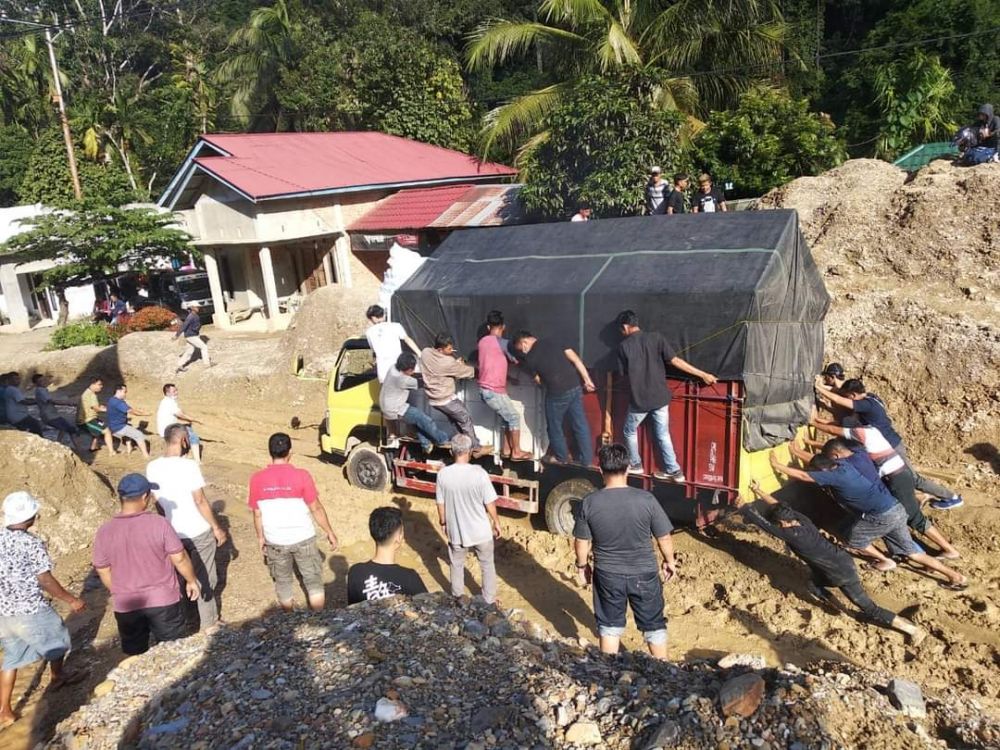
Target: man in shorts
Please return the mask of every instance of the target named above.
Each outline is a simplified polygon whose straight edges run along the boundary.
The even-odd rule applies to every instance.
[[[192,602],[200,598],[200,588],[192,563],[176,533],[165,518],[148,510],[153,490],[160,489],[140,474],[132,473],[121,478],[117,488],[122,511],[99,528],[94,539],[92,562],[104,586],[110,591],[123,652],[129,656],[144,653],[150,648],[150,634],[159,642],[174,640],[185,637],[186,625],[177,575],[185,581],[185,594]]]
[[[0,529],[0,569],[5,573],[0,579],[0,642],[3,652],[3,662],[0,674],[0,730],[16,722],[12,699],[18,669],[40,660],[49,662],[52,690],[81,680],[87,675],[63,669],[64,659],[71,646],[70,634],[62,620],[43,596],[43,592],[68,604],[75,614],[86,608],[81,599],[67,592],[51,573],[52,564],[44,542],[29,531],[38,518],[39,504],[31,494],[21,491],[9,494],[2,503],[4,529]]]
[[[101,414],[106,412],[106,407],[100,405],[97,394],[103,389],[103,380],[99,377],[93,377],[81,395],[77,413],[77,424],[79,430],[91,436],[90,451],[98,451],[98,439],[102,438],[110,454],[114,454],[113,440],[110,430],[101,422]]]
[[[317,546],[315,525],[319,525],[334,552],[340,545],[319,498],[315,484],[309,472],[291,465],[291,439],[286,433],[276,433],[270,436],[268,443],[271,464],[250,478],[248,503],[253,512],[258,544],[275,585],[277,600],[285,611],[293,610],[296,570],[305,588],[309,606],[313,611],[325,607],[325,592],[322,571],[322,557]]]
[[[150,459],[148,446],[145,435],[137,428],[129,424],[130,415],[149,416],[149,413],[137,411],[125,401],[127,394],[127,386],[122,382],[115,387],[114,396],[109,399],[106,407],[107,425],[113,437],[119,438],[126,449],[127,455],[132,452],[131,442],[136,445],[145,459]]]
[[[488,312],[486,322],[487,332],[479,341],[477,347],[477,381],[483,401],[500,417],[504,424],[504,433],[501,457],[517,461],[532,460],[532,454],[521,450],[520,443],[521,417],[507,392],[508,369],[511,359],[508,342],[504,337],[506,327],[503,315],[498,309]]]
[[[201,457],[200,440],[193,428],[193,424],[202,424],[199,420],[187,416],[182,410],[178,401],[178,389],[174,383],[166,383],[162,390],[164,396],[157,408],[156,418],[157,432],[161,437],[165,437],[166,429],[173,424],[183,424],[186,428],[188,440],[188,447],[193,461],[200,462]]]
[[[599,448],[598,458],[605,486],[583,498],[573,531],[577,570],[580,584],[593,586],[593,603],[602,654],[617,654],[626,623],[626,607],[631,607],[637,627],[642,632],[650,654],[656,659],[667,659],[667,630],[662,583],[670,581],[676,572],[671,533],[674,527],[653,494],[628,486],[629,451],[627,447],[617,442]],[[663,558],[662,564],[658,564],[651,542],[654,538]],[[589,559],[592,549],[594,562],[592,566]]]

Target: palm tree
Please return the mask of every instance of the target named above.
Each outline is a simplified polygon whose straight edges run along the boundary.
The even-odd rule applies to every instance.
[[[276,91],[282,65],[292,58],[294,25],[290,19],[287,0],[275,0],[274,5],[253,10],[247,24],[232,33],[227,50],[229,54],[216,71],[217,80],[221,83],[235,86],[231,102],[232,115],[248,127],[253,124],[252,105],[257,104],[262,114],[274,116],[273,129],[277,129],[277,118],[281,114]]]
[[[466,53],[470,70],[491,70],[535,50],[547,64],[554,83],[501,105],[486,115],[482,134],[484,152],[498,141],[513,143],[522,138],[522,154],[545,138],[542,124],[546,113],[559,103],[567,87],[584,72],[608,74],[640,70],[653,75],[659,83],[652,99],[653,106],[676,109],[690,116],[693,130],[698,130],[697,115],[735,102],[737,95],[770,73],[781,63],[787,29],[777,0],[678,0],[666,4],[663,0],[539,0],[538,15],[543,21],[492,21],[473,33]]]

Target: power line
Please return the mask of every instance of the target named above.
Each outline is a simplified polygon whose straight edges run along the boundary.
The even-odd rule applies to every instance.
[[[72,29],[77,26],[85,26],[94,23],[106,24],[115,20],[141,16],[151,16],[159,12],[170,12],[193,0],[176,0],[168,5],[160,5],[105,15],[79,16],[48,24],[22,21],[18,19],[13,19],[0,15],[0,23],[31,23],[31,27],[16,31],[0,34],[0,41],[19,38],[26,36],[43,34],[47,31],[51,32]]]

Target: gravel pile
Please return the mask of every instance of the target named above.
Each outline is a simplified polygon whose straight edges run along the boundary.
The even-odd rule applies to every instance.
[[[761,669],[759,659],[730,657],[725,668],[706,662],[680,665],[656,662],[638,653],[605,658],[592,645],[554,640],[515,613],[507,617],[477,601],[455,601],[443,594],[427,594],[411,600],[393,599],[314,614],[272,615],[240,627],[159,646],[118,666],[96,689],[93,700],[59,725],[49,748],[301,748],[544,748],[555,747],[763,749],[812,750],[856,746],[861,734],[865,748],[944,747],[938,737],[960,738],[966,747],[994,747],[1000,735],[998,725],[962,696],[936,697],[906,711],[894,708],[888,696],[888,678],[837,665],[806,673],[790,666],[783,670]]]

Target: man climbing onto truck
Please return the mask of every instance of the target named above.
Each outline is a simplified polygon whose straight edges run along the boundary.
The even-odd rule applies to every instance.
[[[594,392],[596,388],[583,362],[572,348],[564,348],[548,340],[540,340],[528,331],[519,331],[512,341],[513,350],[520,354],[526,368],[545,389],[545,412],[550,453],[543,461],[552,464],[564,464],[569,462],[570,458],[563,428],[564,419],[568,414],[577,449],[577,462],[585,467],[592,464],[594,447],[583,407],[583,391]]]
[[[502,312],[494,309],[488,313],[486,320],[487,333],[478,340],[477,351],[478,375],[477,380],[484,403],[497,413],[504,422],[504,434],[501,455],[504,459],[523,460],[530,460],[533,455],[520,449],[520,415],[507,393],[507,385],[510,358],[508,342],[503,337],[506,327]]]
[[[371,324],[365,331],[365,336],[375,356],[377,376],[380,383],[384,382],[390,369],[395,363],[402,350],[401,342],[405,342],[414,354],[420,355],[420,349],[399,323],[388,322],[385,309],[378,305],[371,305],[366,312],[366,316]]]
[[[456,395],[456,380],[475,377],[474,367],[455,357],[454,340],[448,333],[440,333],[436,336],[433,348],[427,347],[421,352],[420,361],[426,391],[431,405],[446,416],[455,426],[459,432],[468,436],[472,442],[474,457],[485,451],[476,437],[473,420],[466,406]]]
[[[656,441],[660,449],[661,471],[653,473],[654,478],[683,484],[686,479],[677,461],[669,431],[669,406],[672,394],[667,384],[666,364],[700,379],[708,386],[717,382],[717,377],[695,367],[676,355],[661,333],[641,331],[638,315],[633,310],[625,310],[618,315],[617,323],[624,338],[618,349],[619,370],[628,378],[630,389],[630,403],[624,426],[624,434],[630,457],[629,473],[642,474],[643,470],[638,445],[638,427],[649,416],[654,422]]]
[[[445,446],[451,438],[425,413],[408,402],[410,392],[419,389],[419,383],[414,376],[417,362],[416,356],[410,352],[402,352],[397,359],[395,365],[390,369],[380,390],[379,405],[384,418],[390,420],[400,420],[414,427],[424,453],[429,455],[435,446]]]

